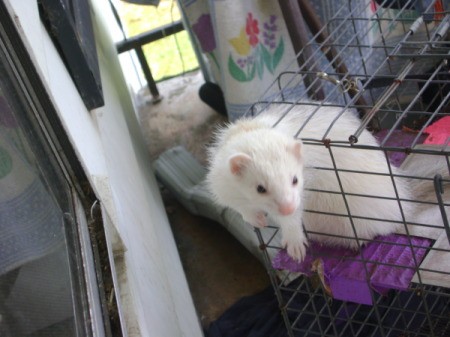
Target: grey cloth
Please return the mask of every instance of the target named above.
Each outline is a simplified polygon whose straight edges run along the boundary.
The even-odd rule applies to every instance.
[[[160,1],[158,0],[122,0],[122,1],[135,4],[142,5],[149,5],[158,6]]]

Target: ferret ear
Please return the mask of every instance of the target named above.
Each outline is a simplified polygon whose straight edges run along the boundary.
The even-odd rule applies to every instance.
[[[289,146],[289,149],[292,154],[298,159],[296,160],[302,161],[302,144],[299,142],[297,140],[294,144]]]
[[[234,155],[229,158],[229,165],[231,173],[235,175],[241,175],[246,166],[252,161],[252,158],[248,155],[243,153],[239,153]]]

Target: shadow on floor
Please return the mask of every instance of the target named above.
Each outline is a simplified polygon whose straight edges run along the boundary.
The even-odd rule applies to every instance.
[[[189,285],[202,326],[206,328],[228,308],[242,297],[257,293],[266,288],[270,283],[266,270],[261,263],[224,228],[220,224],[208,219],[193,215],[184,208],[167,189],[161,187],[163,199]]]

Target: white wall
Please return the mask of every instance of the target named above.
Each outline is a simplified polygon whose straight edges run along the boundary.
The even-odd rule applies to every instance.
[[[98,52],[105,102],[105,106],[90,112],[86,109],[72,81],[39,18],[36,0],[9,0],[18,24],[23,31],[25,41],[30,47],[30,51],[53,99],[68,134],[97,195],[107,212],[125,247],[123,254],[123,265],[115,269],[127,274],[118,275],[121,302],[125,311],[122,317],[128,317],[126,326],[130,336],[181,337],[194,337],[202,335],[176,247],[140,131],[132,103],[109,32],[113,29],[108,27],[108,22],[113,22],[108,0],[92,0],[92,14],[98,47]]]

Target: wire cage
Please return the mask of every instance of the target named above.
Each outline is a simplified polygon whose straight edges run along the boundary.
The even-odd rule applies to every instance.
[[[399,222],[405,233],[377,237],[370,242],[358,237],[355,228],[353,238],[359,242],[357,250],[348,250],[321,244],[328,233],[318,233],[305,225],[305,233],[309,240],[308,255],[302,263],[293,262],[276,239],[279,228],[272,226],[256,231],[287,329],[290,336],[450,336],[450,231],[447,214],[450,204],[449,149],[450,121],[450,64],[450,12],[445,1],[339,0],[328,3],[330,16],[322,15],[312,2],[300,0],[296,2],[305,24],[309,29],[309,37],[296,44],[298,71],[281,73],[267,93],[277,88],[278,94],[255,103],[250,113],[256,114],[274,104],[283,108],[283,119],[298,107],[305,107],[311,116],[324,107],[337,107],[343,111],[354,110],[360,115],[360,123],[357,128],[348,131],[348,139],[336,140],[329,136],[341,114],[330,124],[325,133],[304,137],[309,119],[293,134],[308,147],[326,147],[332,167],[310,167],[316,178],[331,171],[339,182],[342,175],[355,176],[356,184],[364,173],[369,181],[373,175],[385,175],[395,193],[387,198],[396,203],[402,215]],[[379,218],[363,213],[355,214],[352,203],[357,196],[369,202],[382,197],[368,193],[355,196],[340,183],[338,190],[313,190],[308,192],[323,195],[331,193],[340,195],[345,206],[344,212],[332,213],[322,209],[320,204],[313,209],[304,209],[304,214],[326,214],[329,220],[345,217],[352,224],[359,221],[387,221],[381,213]],[[362,172],[339,166],[337,157],[356,150],[383,153],[388,170]],[[367,129],[377,138],[378,146],[361,144],[359,135]],[[402,180],[412,192],[408,197],[400,195],[396,187]],[[284,11],[285,19],[289,25],[289,11]]]

